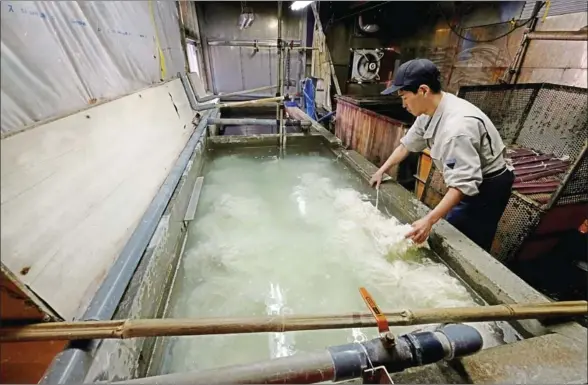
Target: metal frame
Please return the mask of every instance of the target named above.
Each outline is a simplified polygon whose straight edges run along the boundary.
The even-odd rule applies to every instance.
[[[247,47],[268,48],[277,49],[278,46],[275,40],[263,39],[265,40],[235,40],[211,39],[207,41],[209,46],[224,46]],[[299,48],[304,49],[308,47],[301,47],[303,41],[299,40],[287,40],[293,42],[293,46]]]

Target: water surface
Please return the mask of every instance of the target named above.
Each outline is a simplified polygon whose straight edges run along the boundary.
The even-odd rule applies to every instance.
[[[170,302],[169,317],[243,317],[273,314],[330,314],[368,311],[357,289],[363,286],[367,288],[384,311],[406,308],[473,306],[477,301],[461,282],[450,274],[446,266],[427,257],[428,253],[403,238],[410,226],[375,208],[375,192],[339,161],[323,151],[316,152],[289,150],[286,156],[279,158],[271,148],[252,151],[218,154],[207,164],[196,219],[189,225],[188,238]],[[377,329],[359,329],[235,335],[180,337],[167,339],[162,373],[179,372],[268,359],[376,337]],[[499,337],[492,324],[475,324],[485,337],[487,346],[497,345]],[[392,328],[395,333],[406,333],[416,327]]]

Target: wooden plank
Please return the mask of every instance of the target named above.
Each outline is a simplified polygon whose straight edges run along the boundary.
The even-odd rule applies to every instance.
[[[346,148],[355,150],[374,164],[379,167],[384,163],[399,144],[406,128],[404,123],[393,119],[359,107],[356,105],[341,100],[337,105],[337,117],[335,129],[336,136],[341,139]],[[394,166],[388,173],[395,179],[397,175],[398,166]]]
[[[57,353],[65,347],[67,341],[40,341],[36,342],[16,343],[0,343],[0,383],[23,384],[37,383]],[[35,322],[54,320],[61,320],[48,308],[2,264],[0,280],[0,317],[1,321],[27,320]]]
[[[425,185],[427,179],[432,165],[432,158],[431,160],[429,149],[424,149],[419,157],[419,161],[417,171],[416,190],[417,199],[421,200]]]
[[[50,309],[33,293],[25,286],[2,264],[0,280],[0,318],[2,321],[11,320],[28,320],[47,321],[52,320],[56,321],[61,319]]]
[[[12,343],[4,343],[0,344],[0,383],[5,384],[34,384],[38,383],[56,355],[65,348],[67,341],[36,341],[34,342]]]
[[[1,237],[2,262],[64,319],[72,319],[82,312],[128,239],[192,133],[193,114],[180,79],[157,86],[15,135],[1,140],[1,211],[3,226]]]

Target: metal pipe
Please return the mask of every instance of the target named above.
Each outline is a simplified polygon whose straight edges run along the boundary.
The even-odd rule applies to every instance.
[[[194,372],[170,374],[124,381],[128,384],[171,384],[180,385],[236,383],[243,384],[290,384],[306,384],[327,381],[339,382],[360,378],[366,369],[383,366],[390,372],[398,372],[411,367],[426,365],[437,361],[470,355],[479,351],[483,345],[482,337],[476,329],[470,326],[461,324],[452,324],[433,331],[411,333],[398,337],[379,338],[361,343],[354,343],[330,347],[323,351],[307,354],[302,354],[249,364],[236,365]]]
[[[216,98],[218,98],[230,96],[235,96],[247,94],[255,92],[260,91],[276,88],[277,88],[277,85],[272,85],[268,86],[265,86],[252,89],[245,90],[226,93],[220,93],[217,95],[210,95],[199,99],[199,102],[204,102],[212,100]]]
[[[208,46],[228,46],[247,47],[265,49],[276,49],[278,46],[275,40],[214,40],[210,39],[212,40],[208,40]],[[301,46],[301,40],[290,40],[286,45],[292,45],[293,49],[298,50],[318,50],[318,47],[311,47]]]
[[[527,39],[532,40],[572,41],[588,41],[588,31],[536,31],[527,33]]]
[[[211,46],[234,46],[247,47],[270,48],[277,48],[278,46],[275,40],[209,40],[208,43]],[[298,40],[291,40],[294,47],[302,49],[305,48],[310,48],[308,47],[300,47],[302,41]]]
[[[248,125],[277,126],[280,122],[273,119],[266,119],[244,118],[208,118],[208,124],[229,125]],[[307,121],[303,121],[290,119],[284,119],[284,126],[293,126],[310,127],[312,122]]]
[[[134,231],[98,289],[81,319],[86,320],[111,320],[137,268],[165,210],[180,180],[197,144],[200,140],[207,126],[207,115],[202,117],[193,133],[164,182],[150,204]],[[72,343],[55,357],[39,383],[46,384],[82,383],[92,361],[93,351],[99,346],[99,341],[82,341]]]
[[[281,39],[282,37],[282,2],[278,0],[277,25],[277,39],[276,44],[278,49],[277,72],[277,84],[278,86],[277,95],[281,97],[284,93],[283,78],[283,44]],[[276,119],[279,123],[278,129],[279,133],[279,141],[280,149],[282,149],[284,144],[283,125],[283,105],[278,104],[276,107]]]
[[[216,104],[212,103],[208,104],[202,104],[197,107],[197,111],[210,110],[210,109],[230,107],[238,107],[263,104],[270,102],[274,102],[278,103],[284,100],[284,96],[276,96],[278,97],[266,98],[262,99],[250,100],[239,102],[231,102]]]

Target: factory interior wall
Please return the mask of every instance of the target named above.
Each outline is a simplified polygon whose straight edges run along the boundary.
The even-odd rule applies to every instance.
[[[392,47],[398,51],[402,62],[418,57],[430,59],[440,67],[444,89],[455,94],[462,85],[497,84],[512,63],[522,41],[524,31],[529,25],[520,27],[503,37],[494,39],[513,29],[513,18],[519,25],[527,21],[527,13],[521,13],[524,2],[510,2],[471,4],[467,12],[455,16],[447,4],[438,9],[432,9],[424,15],[428,21],[418,25],[410,36],[392,37],[386,42],[357,34],[357,16],[332,23],[324,19],[323,23],[335,69],[343,94],[360,96],[377,95],[385,88],[385,84],[352,84],[348,82],[351,48],[369,48]],[[587,87],[587,46],[585,41],[576,42],[564,41],[531,41],[521,68],[518,83],[546,82],[583,87]],[[550,15],[550,10],[544,8],[538,13],[537,31],[577,31],[588,25],[586,12],[569,13]],[[467,39],[463,39],[452,32],[447,23],[446,18],[457,26],[457,32]]]
[[[81,1],[63,2],[41,1],[3,2],[0,7],[1,32],[2,82],[1,130],[4,137],[43,122],[121,96],[174,77],[186,67],[181,43],[177,12],[175,2],[148,1],[138,2],[89,2]]]
[[[1,191],[1,251],[3,264],[62,318],[70,321],[80,316],[137,225],[192,133],[194,115],[180,79],[173,79],[185,67],[175,2],[40,2],[2,2],[2,90]]]
[[[276,44],[278,35],[278,8],[276,2],[247,2],[246,6],[252,9],[255,17],[251,25],[244,29],[239,29],[239,16],[242,11],[241,2],[203,2],[197,5],[197,21],[202,48],[210,89],[216,93],[224,93],[257,88],[277,84],[277,48],[260,47],[258,51],[251,45],[255,40],[260,44]],[[283,2],[282,7],[282,39],[289,43],[293,41],[301,46],[305,46],[306,26],[306,9],[301,11],[293,11]],[[306,63],[306,53],[293,50],[290,55],[290,73],[291,87],[285,87],[285,93],[293,94],[297,91],[298,81],[304,76]],[[277,90],[272,89],[258,92],[253,96],[273,96]],[[192,19],[191,24],[196,24]]]
[[[519,17],[523,3],[510,1],[497,4],[472,5],[470,10],[459,15],[454,15],[451,7],[445,4],[429,6],[425,9],[413,4],[400,10],[408,12],[414,22],[404,22],[383,35],[387,39],[372,37],[359,33],[357,16],[346,18],[337,22],[326,22],[326,34],[338,79],[344,94],[362,96],[379,94],[385,87],[386,77],[380,84],[355,84],[347,82],[351,58],[350,49],[392,47],[398,52],[401,63],[414,58],[427,58],[437,64],[441,71],[442,82],[447,90],[453,92],[461,85],[472,84],[485,84],[493,81],[492,74],[484,67],[494,67],[496,63],[508,61],[510,51],[505,48],[507,42],[515,45],[513,55],[522,35],[522,29],[517,30],[519,38],[510,36],[488,44],[479,45],[466,42],[453,33],[448,26],[446,18],[464,28],[464,26],[479,34],[496,36],[511,28],[511,24],[505,21]],[[456,67],[475,67],[471,71],[455,71]],[[456,79],[453,79],[454,72],[457,72]],[[476,76],[471,76],[471,72],[476,72]],[[473,40],[478,37],[470,36]]]

